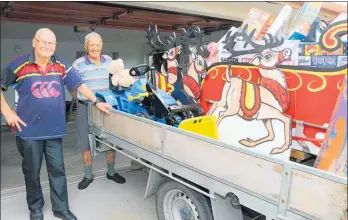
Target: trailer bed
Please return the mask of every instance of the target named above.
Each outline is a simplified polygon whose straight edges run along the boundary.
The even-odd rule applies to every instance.
[[[286,162],[262,155],[243,149],[228,145],[218,141],[162,124],[115,110],[108,115],[102,113],[95,107],[89,106],[89,117],[90,131],[94,138],[103,137],[107,146],[116,150],[120,147],[134,156],[134,159],[143,159],[167,171],[166,175],[178,181],[186,182],[176,176],[186,179],[208,190],[210,192],[199,191],[214,200],[218,196],[224,197],[229,193],[235,194],[243,205],[265,215],[269,219],[328,219],[332,220],[347,219],[347,178],[342,177],[310,167],[290,162]]]

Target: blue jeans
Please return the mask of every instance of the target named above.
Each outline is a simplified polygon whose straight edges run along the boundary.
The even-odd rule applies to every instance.
[[[40,180],[40,173],[43,157],[44,154],[45,156],[46,163],[50,186],[50,193],[53,211],[64,211],[69,209],[68,201],[67,182],[65,171],[63,154],[62,143],[62,138],[45,140],[24,140],[19,137],[16,137],[16,141],[18,149],[23,159],[22,162],[22,170],[24,175],[27,195],[27,202],[29,210],[33,211],[42,209],[44,205],[44,200]]]

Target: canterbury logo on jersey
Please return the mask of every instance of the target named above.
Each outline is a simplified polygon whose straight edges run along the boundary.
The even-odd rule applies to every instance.
[[[32,95],[37,98],[49,98],[56,97],[60,96],[61,93],[57,88],[61,87],[59,82],[57,81],[47,81],[41,82],[43,81],[39,81],[32,84],[31,89]],[[59,87],[57,86],[53,86],[55,85],[59,85]]]

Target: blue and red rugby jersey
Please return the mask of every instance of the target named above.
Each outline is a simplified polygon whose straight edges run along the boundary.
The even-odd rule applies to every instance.
[[[77,70],[74,68],[62,58],[54,54],[47,65],[46,70],[42,70],[35,62],[34,49],[31,53],[18,57],[7,66],[1,73],[1,82],[2,90],[6,91],[9,86],[15,84],[14,88],[18,93],[18,105],[16,110],[18,115],[27,125],[27,127],[21,126],[22,130],[21,132],[16,129],[16,135],[25,140],[40,140],[60,138],[66,135],[66,114],[65,93],[64,84],[70,92],[74,92],[83,82]]]

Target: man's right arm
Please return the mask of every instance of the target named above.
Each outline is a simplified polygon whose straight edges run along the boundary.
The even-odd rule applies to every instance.
[[[2,89],[1,91],[1,112],[5,117],[6,119],[6,115],[7,115],[12,111],[7,102],[4,95]]]
[[[4,68],[1,73],[1,112],[4,116],[11,112],[11,109],[8,104],[3,93],[3,91],[7,91],[8,87],[16,81],[17,77],[17,76],[14,72],[10,66],[8,66]]]
[[[19,124],[26,126],[26,125],[10,107],[3,93],[3,91],[7,91],[8,86],[16,82],[17,76],[17,74],[12,70],[14,69],[10,67],[12,63],[4,69],[1,73],[1,112],[4,116],[7,122],[10,126],[16,126],[20,132],[22,130]]]

